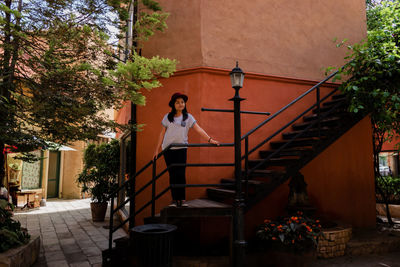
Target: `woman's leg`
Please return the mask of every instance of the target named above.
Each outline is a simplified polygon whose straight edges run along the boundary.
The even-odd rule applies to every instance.
[[[186,167],[184,166],[182,167],[177,167],[176,172],[176,181],[175,179],[176,184],[182,184],[182,185],[186,184],[186,174],[185,176]],[[186,164],[187,160],[187,149],[178,149],[176,154],[177,162],[178,163]],[[178,200],[185,200],[186,198],[185,193],[187,188],[183,187],[181,188],[177,188],[177,194]]]
[[[174,150],[169,150],[164,153],[164,157],[166,165],[169,166],[176,162],[175,161],[175,155]],[[169,177],[170,184],[175,184],[176,176],[176,167],[172,167],[168,169]],[[173,200],[176,201],[178,200],[177,195],[176,189],[175,188],[171,188],[171,195]]]
[[[187,153],[187,149],[177,149],[175,150],[169,150],[164,154],[164,158],[167,166],[170,166],[171,164],[178,163],[186,163]],[[170,180],[170,184],[186,184],[186,182],[185,171],[186,167],[172,167],[168,170],[169,172]],[[171,193],[173,200],[184,200],[185,198],[185,188],[172,188]]]

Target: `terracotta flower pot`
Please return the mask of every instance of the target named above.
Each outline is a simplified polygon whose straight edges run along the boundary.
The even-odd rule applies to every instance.
[[[97,222],[104,221],[105,216],[107,209],[108,202],[102,202],[100,203],[96,202],[92,202],[91,204],[90,202],[91,208],[92,218],[93,222]]]

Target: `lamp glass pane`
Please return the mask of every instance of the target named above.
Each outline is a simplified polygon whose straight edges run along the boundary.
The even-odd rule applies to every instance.
[[[244,75],[242,72],[240,75],[240,86],[242,89],[244,80]]]
[[[231,79],[232,87],[236,87],[240,86],[241,88],[242,84],[241,86],[242,80],[241,82],[241,77],[240,73],[234,73],[231,75]]]

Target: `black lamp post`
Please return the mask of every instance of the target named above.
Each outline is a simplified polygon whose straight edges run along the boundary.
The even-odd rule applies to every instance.
[[[233,237],[233,246],[232,244],[233,254],[232,260],[233,262],[233,266],[238,267],[244,266],[245,260],[245,250],[246,242],[244,238],[244,200],[242,192],[241,165],[241,133],[240,102],[246,99],[244,99],[239,96],[239,90],[243,87],[244,75],[243,71],[238,66],[238,62],[236,62],[236,66],[230,73],[231,82],[232,86],[235,90],[235,96],[229,100],[234,102],[234,135],[235,157],[235,184],[236,190],[234,203],[232,231]]]

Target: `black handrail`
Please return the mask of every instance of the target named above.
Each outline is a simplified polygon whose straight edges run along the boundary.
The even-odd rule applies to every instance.
[[[160,158],[166,151],[174,147],[230,147],[234,145],[233,143],[227,143],[219,144],[218,146],[213,144],[179,144],[173,143],[168,146],[157,155],[156,159]],[[127,180],[123,182],[120,186],[111,193],[109,197],[111,198],[116,196],[117,193],[126,186],[127,186],[130,181],[130,180],[135,178],[148,168],[149,166],[153,164],[154,160],[151,160],[145,165],[137,172],[131,177]]]
[[[182,185],[170,185],[159,194],[155,195],[156,189],[155,190],[156,181],[170,169],[170,168],[179,166],[192,167],[204,167],[206,166],[211,167],[234,166],[234,163],[197,163],[175,164],[168,166],[157,175],[156,170],[156,161],[168,150],[174,147],[183,147],[187,148],[192,147],[231,147],[235,145],[232,143],[223,143],[218,145],[212,144],[179,144],[173,143],[161,151],[156,157],[156,158],[150,161],[130,178],[122,183],[121,185],[110,194],[111,202],[110,220],[109,239],[109,248],[111,251],[112,245],[112,234],[128,222],[135,219],[136,215],[137,215],[150,205],[151,205],[151,216],[155,217],[155,201],[168,191],[173,187],[182,187]],[[143,205],[142,207],[135,211],[133,215],[130,214],[125,220],[116,227],[113,226],[113,215],[122,208],[129,202],[134,205],[136,196],[150,186],[152,184],[152,196],[151,200]],[[133,190],[132,194],[115,208],[114,207],[114,199],[120,191],[129,185],[139,175],[151,166],[153,166],[152,171],[152,179],[136,191],[132,188],[129,190]],[[231,186],[230,182],[223,184],[191,184],[183,185],[185,187],[216,187]]]
[[[244,135],[242,136],[241,140],[242,140],[254,133],[254,132],[267,123],[274,118],[287,109],[294,104],[313,91],[317,88],[318,88],[338,73],[340,71],[336,71],[320,82],[308,90],[292,101],[289,104],[282,108],[278,111],[262,122]]]
[[[317,124],[323,119],[327,117],[334,111],[335,111],[335,108],[340,106],[341,104],[342,103],[338,103],[334,105],[333,104],[332,109],[320,116],[320,119],[316,120],[308,125],[307,127],[300,132],[294,137],[285,144],[279,147],[279,148],[269,155],[255,166],[252,169],[248,170],[248,174],[246,175],[251,175],[254,171],[276,155],[278,154],[284,149],[289,146],[289,145],[300,137],[316,124]],[[333,91],[334,92],[338,91],[337,90],[337,89]]]
[[[280,133],[299,119],[314,108],[314,107],[318,105],[319,104],[315,103],[293,119],[289,122],[283,126],[278,130],[274,133],[262,141],[257,145],[249,151],[248,150],[248,155],[253,153],[254,152],[263,145],[265,144]],[[319,101],[323,101],[325,100],[334,94],[339,89],[335,89]],[[243,157],[242,155],[242,160],[245,159],[246,155],[244,155]],[[249,135],[248,135],[244,137],[246,138],[245,139],[249,137]]]
[[[320,107],[321,103],[336,92],[337,88],[321,99],[320,96],[320,86],[336,75],[340,71],[336,71],[318,83],[272,115],[241,137],[240,141],[245,140],[245,152],[244,156],[240,157],[240,161],[245,159],[245,169],[244,178],[246,199],[248,192],[248,178],[256,169],[279,153],[297,139],[302,136],[305,132],[316,124],[318,124],[318,137],[321,138],[321,120],[330,114],[340,103],[334,105],[330,111],[321,116]],[[151,205],[151,216],[155,217],[155,201],[158,199],[172,188],[189,187],[218,187],[230,186],[234,185],[230,183],[220,184],[171,184],[156,196],[156,181],[167,172],[169,168],[178,166],[195,167],[212,166],[210,167],[229,166],[234,166],[236,163],[203,163],[173,164],[168,166],[157,175],[156,168],[156,160],[166,153],[165,152],[173,147],[217,147],[216,145],[210,144],[171,144],[157,155],[156,159],[150,161],[131,177],[120,185],[117,189],[112,192],[111,196],[110,230],[109,235],[109,249],[112,249],[112,233],[123,226],[126,222],[134,220],[135,216]],[[260,162],[255,166],[249,170],[248,163],[250,154],[254,152],[300,118],[312,109],[317,106],[317,120],[311,123],[304,129],[297,134],[288,142],[280,147]],[[249,137],[264,125],[273,119],[303,98],[315,90],[317,90],[317,102],[301,113],[270,136],[265,139],[249,151]],[[133,207],[134,214],[129,216],[120,224],[114,228],[112,219],[115,212],[122,208],[126,203],[130,202],[134,205],[136,196],[150,186],[152,184],[152,198],[140,208],[136,211]],[[152,164],[152,179],[138,190],[132,189],[131,195],[114,209],[114,197],[123,189],[132,182]],[[240,111],[240,113],[249,114],[270,115],[269,112]],[[233,112],[233,110],[213,109],[202,108],[203,111]],[[233,147],[234,143],[227,143],[225,144],[220,144],[219,147]]]

